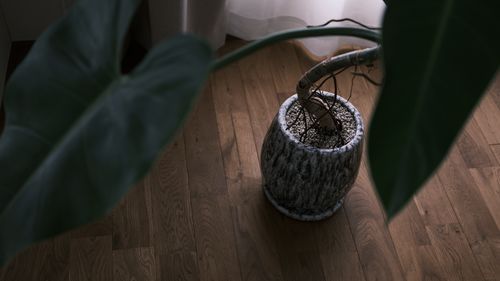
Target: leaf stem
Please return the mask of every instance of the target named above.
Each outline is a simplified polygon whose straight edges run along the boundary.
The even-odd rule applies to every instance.
[[[377,43],[381,43],[381,36],[379,32],[360,28],[340,27],[328,27],[326,28],[322,27],[320,28],[309,28],[289,30],[275,33],[261,39],[252,42],[243,47],[224,56],[214,61],[212,65],[212,70],[217,70],[250,54],[266,46],[280,41],[299,38],[330,36],[351,36],[369,40]]]

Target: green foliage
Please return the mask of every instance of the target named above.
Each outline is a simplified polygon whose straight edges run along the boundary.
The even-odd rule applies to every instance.
[[[372,176],[389,218],[400,210],[437,167],[444,157],[497,70],[500,62],[500,25],[496,16],[500,8],[500,2],[494,0],[482,1],[480,5],[469,1],[455,0],[428,0],[411,2],[403,1],[395,1],[387,8],[383,25],[383,56],[385,68],[385,80],[369,132],[368,151]]]
[[[130,75],[121,75],[119,66],[122,44],[138,2],[133,0],[89,0],[78,2],[68,16],[51,27],[39,38],[28,56],[14,73],[7,86],[5,100],[7,121],[0,144],[0,264],[4,263],[18,251],[29,244],[85,223],[104,214],[146,173],[161,150],[171,138],[190,108],[208,74],[212,53],[206,44],[190,36],[178,36],[156,47]]]

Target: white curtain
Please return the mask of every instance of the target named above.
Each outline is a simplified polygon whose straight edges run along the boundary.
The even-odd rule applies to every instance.
[[[226,0],[226,33],[247,40],[254,40],[274,32],[295,28],[302,28],[308,25],[321,25],[331,19],[351,18],[369,26],[380,27],[385,6],[382,0]],[[354,45],[362,47],[374,45],[373,43],[360,39],[341,37],[325,37],[321,38],[309,38],[300,40],[304,47],[316,57],[326,57],[336,50],[346,45]],[[329,24],[329,26],[356,26],[355,24],[347,22]]]
[[[146,11],[149,17],[150,41],[155,44],[164,39],[174,35],[180,32],[186,32],[193,33],[205,39],[211,44],[213,48],[217,48],[223,45],[226,33],[225,30],[225,8],[226,0],[213,0],[209,1],[201,0],[148,0],[144,2],[147,7]],[[147,33],[147,28],[139,27],[140,32]]]

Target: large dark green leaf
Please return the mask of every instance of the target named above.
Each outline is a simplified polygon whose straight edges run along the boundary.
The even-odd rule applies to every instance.
[[[171,138],[188,111],[208,73],[212,53],[205,43],[189,36],[179,36],[156,47],[130,75],[121,75],[119,70],[122,42],[137,5],[135,0],[85,0],[78,3],[65,18],[49,28],[39,39],[27,57],[14,73],[7,86],[5,100],[7,123],[0,142],[0,264],[4,262],[23,247],[35,241],[46,238],[99,217],[109,210],[148,170],[157,155]]]
[[[392,1],[386,11],[383,26],[383,52],[385,67],[385,81],[371,125],[369,139],[369,156],[372,175],[383,203],[390,216],[397,212],[434,171],[445,156],[455,138],[496,72],[499,64],[500,36],[500,25],[498,19],[500,8],[500,2],[496,0],[489,0],[477,2],[462,0],[426,0],[422,1]]]

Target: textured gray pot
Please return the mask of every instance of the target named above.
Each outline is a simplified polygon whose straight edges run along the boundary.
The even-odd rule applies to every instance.
[[[330,216],[341,207],[345,196],[352,186],[358,173],[362,155],[364,130],[361,115],[353,105],[339,96],[338,101],[352,113],[356,122],[356,130],[355,135],[351,141],[342,147],[333,149],[321,149],[304,145],[290,133],[286,129],[286,114],[291,105],[297,101],[297,94],[287,99],[281,106],[268,131],[263,144],[261,156],[261,167],[263,178],[263,188],[266,196],[272,204],[282,213],[294,219],[306,221],[314,221],[324,219]],[[334,94],[324,92],[328,97]]]

